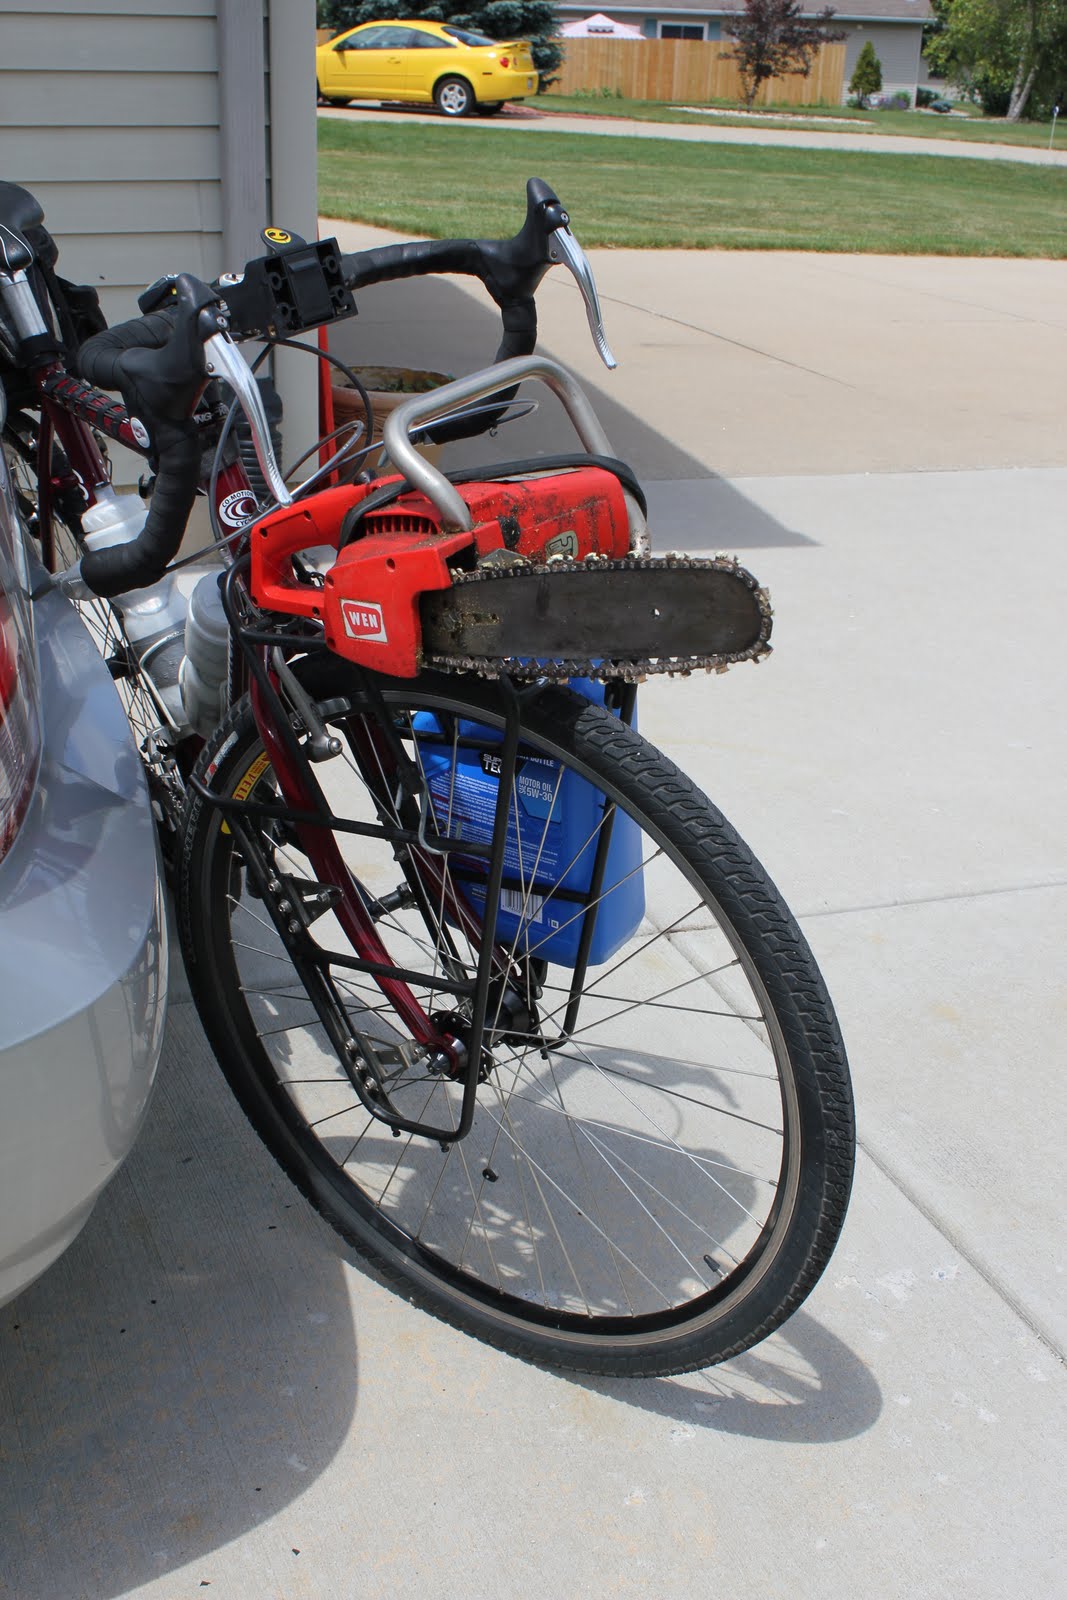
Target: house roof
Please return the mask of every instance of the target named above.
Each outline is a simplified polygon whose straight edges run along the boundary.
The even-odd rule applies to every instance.
[[[832,4],[836,18],[842,21],[874,22],[879,21],[924,23],[932,19],[933,13],[929,0],[842,0],[836,5],[833,0],[808,0],[803,6],[805,14],[814,14]],[[625,4],[611,6],[610,15],[621,18],[633,15],[663,17],[682,14],[712,17],[733,15],[744,11],[744,0],[689,0],[667,0],[662,4],[638,5],[628,0]],[[557,11],[564,15],[585,14],[589,5],[576,4],[571,0],[557,0]]]

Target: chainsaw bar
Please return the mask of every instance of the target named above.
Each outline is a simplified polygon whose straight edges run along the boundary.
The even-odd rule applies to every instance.
[[[492,677],[621,679],[635,681],[656,673],[687,674],[698,669],[721,671],[738,662],[759,659],[770,652],[771,610],[766,590],[731,557],[700,558],[669,554],[665,557],[589,558],[580,562],[554,559],[543,566],[520,560],[455,574],[452,588],[423,595],[421,602],[423,661],[427,667]]]

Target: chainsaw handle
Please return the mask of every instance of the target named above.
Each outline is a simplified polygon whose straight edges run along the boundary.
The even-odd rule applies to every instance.
[[[473,525],[470,510],[452,483],[414,448],[410,436],[413,429],[454,408],[515,386],[525,379],[539,379],[561,400],[586,451],[597,456],[614,456],[614,452],[589,399],[572,374],[557,363],[544,356],[525,356],[505,361],[404,401],[385,421],[383,437],[385,453],[398,471],[440,511],[444,532],[469,531]],[[647,554],[650,547],[644,514],[631,493],[625,493],[630,527],[630,549],[635,554]]]

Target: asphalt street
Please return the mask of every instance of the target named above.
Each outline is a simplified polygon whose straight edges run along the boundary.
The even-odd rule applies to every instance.
[[[1006,159],[1030,164],[1067,165],[1067,150],[1009,145],[947,138],[896,136],[828,129],[782,129],[764,125],[725,127],[710,121],[695,125],[645,122],[621,117],[547,114],[536,103],[517,106],[494,125],[525,133],[576,133],[607,137],[616,136],[736,144],[776,145],[801,149],[836,149],[875,153],[935,155],[981,159]],[[409,107],[385,107],[364,103],[343,108],[320,108],[319,116],[357,122],[361,120],[428,123],[440,126],[445,120],[433,111],[422,112]],[[451,121],[448,125],[461,129],[479,126],[478,118]]]

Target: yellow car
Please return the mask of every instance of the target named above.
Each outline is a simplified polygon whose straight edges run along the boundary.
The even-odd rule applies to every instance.
[[[445,117],[461,117],[475,110],[480,115],[496,114],[507,100],[520,100],[537,92],[538,77],[527,40],[499,42],[457,26],[420,21],[367,23],[342,33],[315,50],[319,99],[340,106],[352,100],[397,101],[436,106]]]

